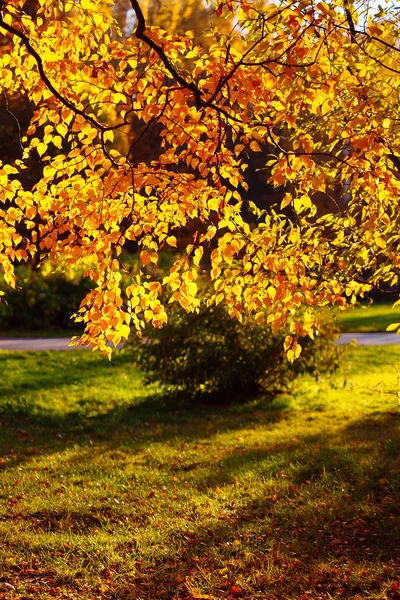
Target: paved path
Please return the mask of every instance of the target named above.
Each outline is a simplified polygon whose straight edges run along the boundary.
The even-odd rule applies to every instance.
[[[27,338],[20,338],[0,339],[0,350],[22,351],[35,350],[33,351],[44,350],[72,350],[76,348],[72,346],[68,346],[71,338],[45,338],[41,339]],[[341,345],[350,343],[354,338],[359,345],[379,346],[392,344],[396,345],[400,344],[400,335],[393,333],[344,333],[337,343]]]
[[[45,338],[41,339],[29,338],[19,338],[0,339],[0,350],[9,350],[13,351],[17,350],[22,351],[35,350],[33,351],[46,350],[72,350],[76,348],[73,346],[68,346],[71,338]]]
[[[378,346],[385,345],[400,345],[400,336],[395,333],[387,332],[383,332],[381,333],[344,333],[340,338],[337,343],[341,345],[345,344],[349,344],[353,340],[357,340],[358,345]]]

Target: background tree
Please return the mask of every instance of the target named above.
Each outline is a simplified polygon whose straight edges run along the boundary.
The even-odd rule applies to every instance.
[[[10,94],[4,89],[0,98],[0,158],[5,163],[12,163],[17,159],[21,159],[23,151],[21,139],[25,134],[28,127],[34,111],[34,105],[26,95],[16,94]],[[30,188],[40,179],[41,173],[41,164],[38,156],[32,156],[29,168],[25,170],[22,179],[23,184],[25,188]],[[0,37],[0,55],[3,59],[3,63],[7,64],[9,55],[12,50],[12,42],[11,38],[4,35]],[[27,14],[33,16],[37,7],[36,0],[29,0],[23,4],[23,11]]]
[[[88,261],[87,274],[97,285],[84,299],[78,317],[87,324],[81,343],[91,343],[107,352],[107,340],[116,343],[128,335],[131,326],[140,331],[148,321],[160,328],[167,319],[161,296],[164,289],[189,312],[199,308],[196,280],[199,270],[208,269],[214,290],[207,302],[225,302],[232,317],[240,318],[244,312],[252,313],[258,323],[266,319],[274,331],[288,323],[290,331],[285,344],[291,361],[301,352],[296,336],[313,335],[319,324],[314,308],[332,304],[342,307],[378,284],[397,285],[399,262],[399,181],[396,165],[399,155],[399,14],[395,6],[376,10],[344,0],[315,3],[310,0],[269,2],[225,1],[212,8],[218,26],[205,31],[199,40],[193,31],[175,31],[172,13],[166,18],[172,30],[148,25],[146,7],[132,0],[133,33],[118,34],[111,4],[90,0],[40,2],[34,17],[26,13],[21,0],[1,1],[0,26],[12,45],[12,51],[1,59],[1,84],[7,94],[25,96],[37,106],[23,140],[24,157],[2,165],[0,176],[3,205],[0,228],[1,260],[7,282],[14,286],[13,264],[30,256],[63,259],[68,266]],[[253,154],[260,155],[259,163],[272,185],[288,187],[278,210],[261,210],[247,192],[246,172]],[[160,282],[153,269],[163,245],[176,246],[178,232],[200,222],[192,242]],[[156,131],[162,140],[157,159],[113,143],[116,135],[129,137],[137,124]],[[142,268],[122,296],[120,252],[127,239],[139,245]],[[36,151],[42,158],[43,176],[31,190],[20,183],[28,159]],[[331,198],[332,209],[317,212],[320,196]],[[30,237],[17,232],[21,222],[28,229],[39,223]],[[247,217],[251,211],[257,219],[255,227]],[[269,157],[264,150],[272,146],[275,150]]]

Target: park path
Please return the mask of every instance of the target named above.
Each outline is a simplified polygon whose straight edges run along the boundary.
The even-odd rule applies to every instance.
[[[44,338],[40,339],[30,338],[6,338],[0,339],[0,350],[19,351],[32,351],[55,350],[74,350],[76,347],[68,346],[70,338],[67,337],[63,338]],[[348,344],[355,339],[359,345],[377,346],[386,345],[396,345],[400,344],[400,335],[393,333],[344,333],[337,342],[339,345]]]
[[[352,340],[356,340],[358,345],[378,346],[385,345],[400,345],[400,336],[395,333],[385,332],[379,333],[343,333],[340,338],[337,342],[340,345],[349,344]]]
[[[66,337],[64,338],[0,338],[0,350],[19,351],[25,351],[64,350],[72,350],[76,348],[68,345],[71,340],[71,338]]]

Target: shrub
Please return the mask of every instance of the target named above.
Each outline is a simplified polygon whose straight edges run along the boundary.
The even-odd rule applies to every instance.
[[[291,381],[300,373],[306,372],[318,377],[321,373],[334,370],[338,366],[340,349],[333,344],[337,328],[333,323],[326,323],[319,337],[314,341],[308,338],[302,339],[303,349],[299,359],[292,365],[287,361],[283,347],[284,338],[287,332],[273,335],[269,327],[257,325],[254,321],[248,320],[242,324],[235,319],[231,319],[223,307],[202,308],[198,314],[187,314],[175,303],[170,310],[168,324],[162,330],[146,329],[143,343],[136,339],[131,342],[135,352],[135,361],[142,371],[146,383],[158,382],[163,385],[167,394],[192,399],[201,397],[216,401],[228,401],[263,394],[275,394],[288,389]]]
[[[11,288],[4,282],[0,266],[0,290],[6,293],[0,299],[0,330],[18,330],[69,329],[73,330],[82,329],[81,325],[70,318],[79,308],[81,301],[94,285],[88,278],[84,278],[83,274],[88,265],[73,268],[45,260],[39,268],[35,268],[29,263],[18,264],[15,269],[17,280],[16,290]],[[137,255],[123,254],[119,257],[124,267],[121,283],[123,290],[132,283],[132,279],[140,269],[139,259]],[[173,254],[164,251],[160,256],[159,268],[161,272],[171,265]]]
[[[78,327],[69,317],[79,308],[80,301],[91,288],[90,282],[82,277],[82,272],[66,272],[56,269],[47,262],[39,269],[34,269],[30,264],[21,264],[16,267],[17,287],[13,290],[0,281],[0,287],[6,294],[0,301],[0,330],[17,329],[27,330],[48,329],[65,329]]]

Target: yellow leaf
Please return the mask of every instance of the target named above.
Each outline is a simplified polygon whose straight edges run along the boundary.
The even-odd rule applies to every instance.
[[[284,348],[286,352],[291,346],[292,346],[294,338],[292,338],[294,337],[289,335],[285,337],[284,344]]]
[[[294,208],[297,212],[301,212],[306,208],[310,208],[312,207],[312,203],[310,198],[306,195],[302,195],[301,197],[297,198],[294,199],[293,204]]]
[[[223,293],[219,293],[216,298],[215,303],[217,305],[224,299],[224,295]]]
[[[177,240],[175,236],[168,236],[166,240],[167,244],[173,247],[177,247]]]
[[[287,358],[290,363],[293,363],[295,359],[295,354],[293,350],[291,349],[290,348],[287,352]]]
[[[114,132],[111,130],[109,130],[104,132],[104,141],[111,141],[111,143],[114,139]]]
[[[195,249],[193,261],[196,266],[199,266],[199,264],[203,255],[204,250],[203,246],[201,246]]]
[[[36,149],[39,155],[42,156],[47,150],[47,144],[40,142],[36,147]]]
[[[264,324],[265,320],[265,314],[264,312],[260,312],[256,314],[254,318],[257,323],[257,324],[261,325]]]
[[[55,136],[52,138],[52,142],[54,145],[55,146],[60,149],[62,148],[62,137],[60,136]]]
[[[42,98],[42,92],[38,91],[36,92],[34,92],[31,96],[32,99],[35,104],[38,104]]]
[[[208,240],[210,240],[215,236],[217,229],[215,226],[210,226],[207,231],[206,234],[207,241]]]
[[[61,123],[56,126],[57,133],[58,132],[63,138],[68,132],[68,127],[63,123]]]
[[[262,150],[260,146],[257,141],[253,140],[250,144],[250,148],[255,152],[262,152]]]
[[[282,198],[281,206],[281,210],[290,204],[291,204],[292,200],[292,196],[290,193],[286,193],[283,199]]]
[[[96,12],[93,16],[93,19],[96,26],[98,26],[103,22],[104,18],[102,14]]]
[[[151,257],[148,251],[147,250],[143,250],[140,254],[140,259],[143,265],[145,266],[151,263]]]
[[[197,290],[197,284],[193,282],[192,282],[186,287],[188,287],[188,291],[191,296],[196,296]]]

